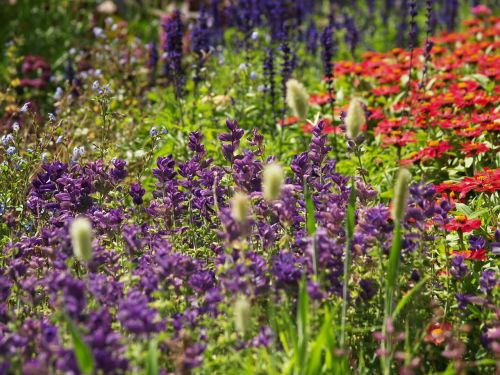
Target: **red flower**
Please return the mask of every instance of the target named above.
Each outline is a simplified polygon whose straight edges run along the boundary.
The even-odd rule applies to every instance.
[[[328,93],[320,93],[318,94],[312,94],[310,95],[309,104],[313,105],[317,105],[322,106],[327,104],[330,102],[330,98],[334,98],[335,97],[331,97]]]
[[[325,123],[325,125],[323,129],[322,134],[338,134],[342,133],[342,131],[339,126],[332,126],[328,120],[326,119],[322,119]],[[313,124],[307,123],[303,125],[302,124],[301,128],[303,132],[308,134],[312,133],[313,128]]]
[[[391,86],[387,85],[383,85],[383,86],[372,88],[371,92],[376,96],[389,96],[393,94],[397,94],[400,90],[400,87],[397,85]]]
[[[468,142],[462,146],[462,151],[465,153],[467,157],[471,157],[488,151],[491,149],[484,143],[476,143]]]
[[[286,117],[283,124],[281,119],[278,120],[278,124],[281,126],[290,126],[298,123],[301,120],[297,117],[293,116],[288,116],[290,117]]]
[[[469,260],[486,261],[487,259],[486,253],[486,249],[479,249],[477,250],[472,250],[456,251],[452,251],[452,255],[455,256],[463,256],[465,260]]]
[[[396,145],[401,147],[406,145],[409,143],[414,143],[416,142],[415,133],[411,132],[407,132],[403,133],[398,130],[396,130],[391,132],[391,136],[385,136],[382,138],[383,146],[385,147],[389,145]]]
[[[483,128],[479,127],[474,127],[470,126],[465,128],[457,130],[456,133],[458,136],[474,138],[477,137],[482,134],[483,130]]]
[[[481,219],[469,219],[464,215],[459,215],[453,219],[450,223],[445,225],[445,229],[449,231],[460,231],[464,233],[470,232],[480,227],[481,225]]]
[[[444,342],[449,335],[451,331],[452,327],[450,323],[446,322],[438,323],[440,322],[436,322],[430,324],[427,329],[427,335],[423,338],[427,342],[431,342],[435,345],[439,345]]]
[[[486,6],[481,4],[472,8],[472,13],[476,16],[488,16],[492,14],[492,11]]]

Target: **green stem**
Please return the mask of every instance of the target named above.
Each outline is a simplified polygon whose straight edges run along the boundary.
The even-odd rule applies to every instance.
[[[348,286],[350,277],[351,259],[351,251],[350,247],[354,237],[355,215],[356,192],[355,191],[355,179],[351,178],[352,182],[346,216],[346,247],[344,261],[343,293],[342,294],[343,298],[341,312],[341,328],[340,345],[341,349],[345,349],[345,341],[346,321],[348,302]]]

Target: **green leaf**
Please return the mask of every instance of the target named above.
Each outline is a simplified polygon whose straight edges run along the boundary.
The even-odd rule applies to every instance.
[[[465,167],[468,168],[474,163],[474,158],[472,157],[466,157],[464,161]]]
[[[399,269],[400,256],[402,244],[402,236],[401,223],[396,220],[394,229],[393,233],[393,237],[392,246],[390,252],[387,272],[386,287],[386,298],[385,305],[386,303],[385,311],[386,317],[390,317],[392,313],[394,292],[396,286]]]
[[[426,277],[421,280],[409,291],[408,291],[398,303],[394,312],[393,316],[394,320],[396,317],[408,303],[411,299],[422,287],[429,278],[430,277]]]
[[[469,217],[473,217],[471,216],[474,215],[474,211],[469,207],[467,205],[460,203],[456,203],[456,210],[461,213]]]
[[[311,196],[307,185],[305,185],[305,190],[304,190],[306,205],[306,222],[307,232],[309,236],[313,236],[316,232],[316,228],[315,213],[314,203]]]
[[[73,348],[75,355],[77,361],[78,367],[82,373],[87,374],[92,374],[94,367],[94,359],[90,348],[83,340],[80,333],[77,328],[69,317],[65,314],[65,319],[67,323],[72,339],[73,343]]]

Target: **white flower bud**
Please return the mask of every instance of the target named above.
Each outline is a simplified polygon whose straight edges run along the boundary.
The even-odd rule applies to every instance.
[[[411,180],[411,173],[405,168],[401,168],[398,174],[394,189],[394,193],[392,203],[392,210],[391,214],[394,221],[401,222],[404,217],[408,195],[408,187]]]
[[[301,119],[305,119],[307,114],[309,96],[306,89],[302,83],[294,79],[289,79],[286,84],[287,92],[286,98],[287,102],[293,113],[293,115]]]
[[[72,243],[74,253],[75,257],[82,261],[87,262],[91,260],[92,256],[92,227],[90,221],[86,218],[82,217],[78,217],[73,220],[70,227],[70,235]]]
[[[236,192],[233,197],[231,201],[231,213],[234,220],[239,223],[242,224],[246,222],[250,210],[249,197],[245,194],[240,192]]]
[[[263,171],[262,190],[263,196],[266,200],[271,201],[278,199],[280,195],[284,179],[283,170],[281,166],[275,163],[272,163],[265,166]]]
[[[346,129],[347,136],[351,139],[355,139],[360,133],[362,127],[366,121],[365,114],[363,107],[362,108],[361,103],[357,98],[353,98],[350,103],[348,109],[347,115],[345,119]]]
[[[249,330],[251,322],[251,304],[245,296],[239,296],[234,306],[234,311],[235,327],[238,332],[243,336]]]

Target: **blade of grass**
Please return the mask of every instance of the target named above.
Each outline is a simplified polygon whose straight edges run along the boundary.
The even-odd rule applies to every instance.
[[[83,340],[81,335],[79,331],[70,318],[66,315],[64,315],[64,319],[65,319],[72,338],[74,352],[79,370],[84,374],[92,374],[94,369],[94,359],[90,348]]]
[[[409,291],[404,295],[398,303],[393,313],[393,318],[395,319],[415,294],[422,288],[424,284],[428,281],[429,277],[427,276],[421,280]]]
[[[298,366],[298,373],[302,373],[305,369],[306,360],[308,345],[309,304],[309,300],[306,285],[306,281],[304,276],[300,282],[299,291],[298,303],[297,320],[297,332],[298,360],[296,363]]]
[[[149,375],[157,375],[159,371],[158,364],[158,358],[157,341],[153,339],[149,341],[147,358],[146,369],[146,374]]]

